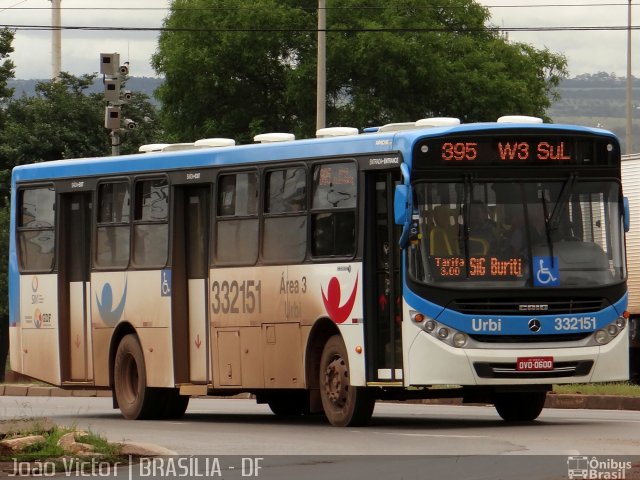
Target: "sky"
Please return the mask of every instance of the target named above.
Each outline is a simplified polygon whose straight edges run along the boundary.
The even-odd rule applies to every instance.
[[[592,27],[626,27],[628,0],[477,0],[489,8],[492,15],[491,24],[504,28]],[[527,43],[537,48],[548,48],[567,57],[570,76],[603,71],[626,77],[626,31],[592,31],[543,31],[509,32],[509,40]],[[99,71],[99,53],[119,52],[122,62],[129,61],[131,76],[156,76],[149,59],[156,49],[158,32],[63,30],[62,35],[62,69],[76,75]],[[169,0],[62,0],[62,26],[160,27],[168,11]],[[15,51],[11,56],[16,66],[16,79],[51,78],[51,31],[17,30],[13,44]],[[0,26],[36,25],[47,26],[51,24],[51,0],[0,0]],[[640,30],[634,30],[632,41],[632,75],[640,78]],[[632,26],[640,27],[640,0],[632,0]]]

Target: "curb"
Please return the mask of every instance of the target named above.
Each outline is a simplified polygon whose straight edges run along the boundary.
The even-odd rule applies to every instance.
[[[112,397],[111,389],[64,389],[59,387],[27,384],[0,384],[0,396],[19,396],[42,397]]]
[[[559,394],[550,392],[547,396],[544,408],[569,409],[594,409],[617,410],[629,410],[640,411],[640,397],[605,395]],[[61,397],[112,397],[112,392],[108,389],[64,389],[57,387],[26,384],[0,384],[0,396]],[[427,405],[463,405],[462,399],[454,398],[452,399],[431,399],[419,400],[415,402]],[[224,398],[249,398],[245,395]]]
[[[549,394],[545,403],[546,408],[584,409],[628,410],[640,410],[640,397],[605,395],[583,395],[561,394]]]

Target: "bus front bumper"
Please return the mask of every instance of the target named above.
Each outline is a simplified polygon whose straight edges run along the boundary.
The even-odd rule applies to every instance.
[[[404,362],[404,386],[445,385],[504,385],[578,383],[620,381],[629,379],[629,363],[628,358],[629,346],[628,333],[626,328],[609,343],[601,346],[563,348],[561,344],[552,344],[547,348],[529,348],[525,345],[514,345],[507,348],[495,348],[488,344],[486,349],[482,348],[467,349],[453,347],[418,329],[410,328],[413,332],[403,331],[403,340],[406,346]],[[530,367],[520,368],[524,359],[535,360],[544,359],[542,368]],[[549,360],[553,363],[550,369]]]

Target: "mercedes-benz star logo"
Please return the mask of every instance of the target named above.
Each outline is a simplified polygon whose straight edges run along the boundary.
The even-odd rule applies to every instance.
[[[540,321],[536,318],[532,318],[528,323],[528,328],[533,332],[537,332],[541,329],[541,325]]]

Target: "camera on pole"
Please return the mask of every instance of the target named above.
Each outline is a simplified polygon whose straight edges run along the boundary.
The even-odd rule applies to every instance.
[[[117,104],[120,99],[120,78],[105,78],[104,83],[104,96],[106,101],[110,103]]]
[[[100,53],[100,73],[103,75],[112,77],[119,74],[119,67],[120,57],[118,53]]]
[[[128,130],[133,130],[137,128],[137,123],[134,121],[130,119],[124,119],[123,124],[124,122],[124,128]]]
[[[103,76],[104,90],[104,97],[107,103],[105,110],[105,118],[104,127],[111,130],[112,148],[112,155],[119,155],[120,138],[120,134],[133,130],[137,128],[137,124],[134,120],[128,119],[121,119],[122,115],[121,106],[133,99],[133,95],[131,91],[127,90],[121,93],[121,85],[124,77],[129,74],[129,62],[120,63],[120,55],[117,53],[100,53],[100,72]]]
[[[105,128],[113,130],[119,130],[121,126],[121,110],[119,106],[107,106],[105,110],[105,125],[104,123]]]

